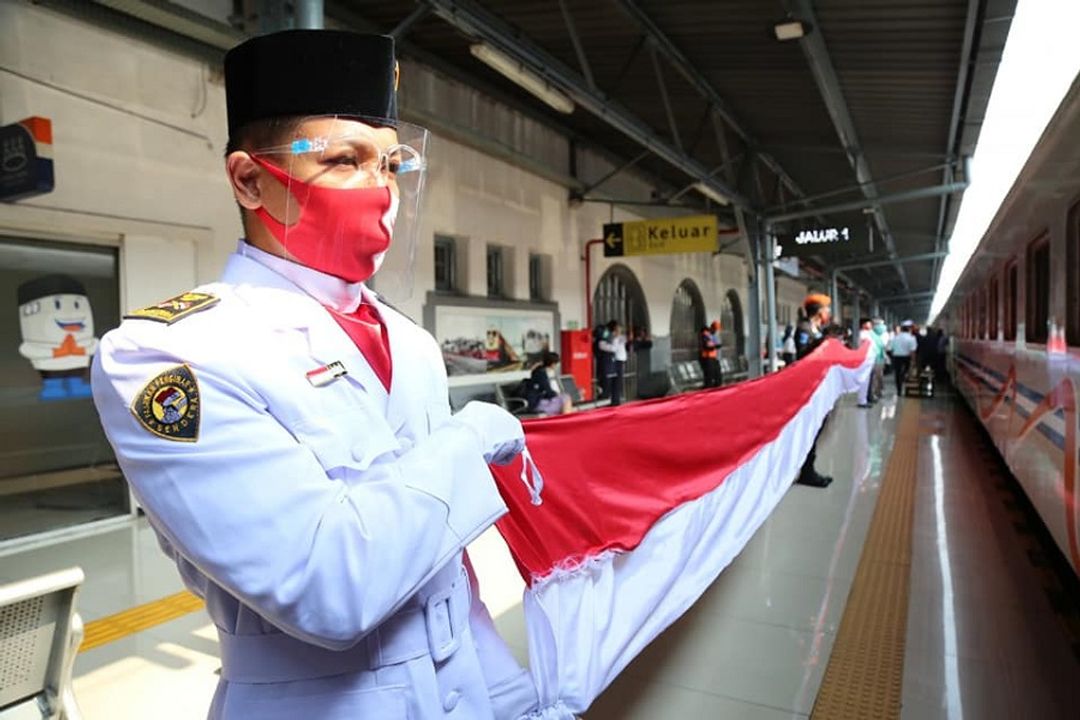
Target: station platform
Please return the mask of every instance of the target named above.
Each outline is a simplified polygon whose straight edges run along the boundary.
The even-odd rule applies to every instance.
[[[818,470],[835,478],[826,490],[793,486],[767,522],[703,597],[629,666],[586,714],[586,720],[845,718],[881,717],[878,704],[899,696],[903,718],[1075,718],[1080,707],[1080,646],[1068,588],[1050,566],[1008,477],[959,398],[942,391],[936,399],[898,399],[890,392],[872,409],[858,409],[852,396],[841,400],[819,440]],[[89,629],[76,665],[75,691],[86,720],[203,718],[217,681],[218,651],[214,630],[195,599],[184,591],[173,565],[159,551],[152,532],[142,519],[123,529],[2,558],[0,582],[79,564],[87,577],[78,605]],[[521,581],[498,534],[490,530],[470,548],[486,601],[500,630],[522,662],[526,661]]]

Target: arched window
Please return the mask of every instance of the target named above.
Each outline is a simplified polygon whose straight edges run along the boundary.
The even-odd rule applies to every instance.
[[[736,358],[745,356],[745,341],[744,318],[740,300],[736,290],[730,290],[725,294],[720,320],[722,326],[721,335],[723,343],[723,352],[725,356]]]
[[[670,323],[671,349],[671,359],[673,363],[697,359],[698,355],[698,334],[706,322],[704,302],[700,291],[697,286],[690,278],[683,280],[677,288],[673,299]]]
[[[608,268],[600,278],[593,296],[594,322],[598,327],[615,319],[622,327],[628,338],[633,338],[633,333],[638,329],[651,332],[647,306],[645,296],[640,284],[630,268],[620,263]],[[642,360],[637,351],[630,351],[625,368],[624,397],[630,399],[637,397],[637,378],[639,372],[648,372],[648,367],[640,367]]]

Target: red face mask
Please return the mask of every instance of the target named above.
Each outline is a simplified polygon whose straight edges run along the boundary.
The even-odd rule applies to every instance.
[[[262,206],[255,211],[256,216],[296,261],[305,266],[353,283],[368,280],[378,268],[390,244],[396,210],[395,198],[388,187],[343,189],[318,186],[292,178],[288,173],[256,156],[251,157],[287,188],[301,207],[299,220],[288,226],[275,219]]]

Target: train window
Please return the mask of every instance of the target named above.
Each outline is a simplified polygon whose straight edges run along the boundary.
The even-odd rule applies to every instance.
[[[1067,241],[1067,265],[1065,282],[1067,299],[1066,309],[1067,337],[1068,343],[1075,346],[1080,346],[1080,201],[1071,208],[1068,216],[1066,237]]]
[[[998,279],[995,275],[989,282],[988,295],[988,320],[987,337],[991,340],[998,340],[999,302],[999,283]]]
[[[1050,247],[1048,234],[1044,234],[1030,244],[1027,251],[1026,296],[1026,338],[1028,342],[1046,343],[1048,335],[1050,281]]]
[[[1014,261],[1007,266],[1005,273],[1004,321],[1004,341],[1015,341],[1017,329],[1018,285],[1018,263]]]
[[[968,339],[975,339],[975,296],[973,295],[968,297]]]
[[[976,333],[977,339],[984,339],[986,335],[987,306],[986,291],[979,289],[976,294],[977,310],[977,324]]]

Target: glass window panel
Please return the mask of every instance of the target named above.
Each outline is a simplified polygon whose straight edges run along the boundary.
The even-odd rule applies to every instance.
[[[435,277],[435,290],[449,292],[456,289],[456,255],[454,239],[450,237],[436,235],[434,245]]]
[[[47,243],[26,239],[0,239],[0,297],[8,298],[8,309],[0,314],[0,462],[0,541],[129,513],[127,490],[101,426],[90,395],[89,367],[100,337],[118,324],[120,309],[116,249]]]
[[[1027,289],[1026,338],[1029,342],[1045,343],[1048,337],[1050,256],[1049,238],[1045,235],[1032,243],[1028,250],[1027,263]]]
[[[1080,346],[1080,203],[1076,203],[1070,211],[1068,216],[1066,240],[1067,240],[1066,299],[1067,343],[1074,346]]]
[[[1004,338],[1007,342],[1016,340],[1017,322],[1018,292],[1018,264],[1014,261],[1007,267],[1005,275],[1005,311]]]

